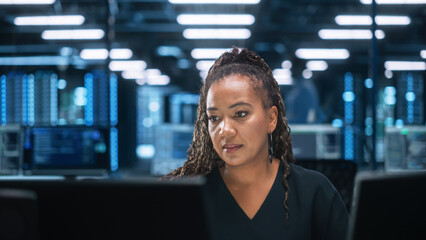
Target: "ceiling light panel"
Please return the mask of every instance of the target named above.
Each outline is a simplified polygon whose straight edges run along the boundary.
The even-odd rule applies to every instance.
[[[101,29],[80,29],[76,30],[46,30],[42,32],[42,38],[46,40],[83,40],[88,39],[86,40],[102,39],[104,36],[104,31]]]
[[[243,28],[227,29],[223,28],[219,29],[198,29],[195,28],[191,29],[185,29],[183,32],[183,36],[187,39],[246,39],[250,38],[251,34],[250,30]]]
[[[339,15],[335,17],[335,22],[339,25],[371,25],[372,23],[372,19],[370,16],[366,15]],[[411,19],[407,16],[393,16],[379,15],[381,16],[376,16],[375,20],[377,25],[407,25],[411,23]]]
[[[175,4],[257,4],[261,1],[259,0],[169,0],[170,3]]]
[[[182,14],[177,17],[177,22],[182,25],[252,25],[255,21],[255,16],[248,14]]]
[[[232,50],[233,49],[227,48],[196,48],[191,51],[191,56],[195,59],[216,59],[221,56],[224,52]]]
[[[85,19],[82,15],[60,15],[58,16],[34,16],[16,17],[14,20],[14,24],[18,26],[40,25],[81,25],[84,23]]]
[[[426,0],[376,0],[376,3],[379,4],[392,4],[396,5],[409,4],[426,4]],[[372,2],[372,0],[361,0],[359,1],[363,4],[371,4]]]
[[[426,69],[426,63],[423,61],[386,61],[384,64],[384,65],[387,70],[396,71],[425,71]]]
[[[56,1],[54,0],[0,0],[0,5],[45,5],[52,4]]]
[[[327,39],[325,40],[334,39],[339,39],[346,40],[344,39],[353,40],[371,39],[372,35],[371,30],[361,29],[323,29],[318,32],[319,37],[322,39]],[[382,39],[385,37],[385,33],[381,30],[376,30],[376,35],[377,39]]]
[[[298,58],[305,59],[345,59],[349,58],[350,54],[348,50],[346,49],[336,49],[316,48],[299,48],[301,49],[297,49],[295,53]]]

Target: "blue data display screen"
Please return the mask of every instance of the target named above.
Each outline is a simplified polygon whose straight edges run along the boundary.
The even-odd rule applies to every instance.
[[[30,164],[32,169],[51,169],[74,168],[90,169],[93,168],[102,168],[108,166],[109,158],[107,132],[95,129],[65,128],[36,128],[27,130],[24,146],[26,154],[26,162]]]

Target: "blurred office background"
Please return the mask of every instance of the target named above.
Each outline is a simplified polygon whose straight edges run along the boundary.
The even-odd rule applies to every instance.
[[[426,169],[426,135],[425,116],[426,0],[376,0],[377,5],[368,0],[191,0],[0,0],[0,104],[1,142],[0,173],[8,175],[46,173],[60,174],[60,170],[106,170],[112,173],[130,173],[140,175],[162,175],[184,163],[192,135],[200,89],[208,69],[219,55],[234,46],[255,51],[268,63],[280,85],[290,124],[296,160],[344,160],[354,163],[359,169],[396,171]]]

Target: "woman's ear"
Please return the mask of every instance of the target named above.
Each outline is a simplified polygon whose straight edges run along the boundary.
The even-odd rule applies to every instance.
[[[269,124],[268,128],[268,132],[271,133],[275,130],[277,124],[278,114],[278,110],[276,106],[272,106],[269,110],[268,112]]]

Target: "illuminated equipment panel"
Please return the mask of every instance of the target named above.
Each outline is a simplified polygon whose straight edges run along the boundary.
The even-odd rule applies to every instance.
[[[322,125],[297,125],[294,124],[290,125],[292,142],[293,148],[293,154],[296,160],[301,159],[341,159],[342,156],[341,151],[341,139],[340,128],[337,128],[330,125],[320,124]]]
[[[67,127],[37,127],[35,128],[29,128],[25,129],[24,146],[24,174],[32,174],[36,175],[40,174],[55,175],[103,175],[109,172],[111,168],[110,129],[106,128]]]
[[[388,171],[421,170],[426,170],[426,126],[406,126],[402,128],[392,127],[385,128],[385,151],[386,155],[385,160],[385,169]]]
[[[22,164],[22,128],[18,125],[7,125],[5,126],[0,126],[0,174],[19,174]]]
[[[189,148],[190,144],[192,140],[192,135],[195,127],[191,124],[183,124],[179,125],[173,124],[163,124],[156,126],[155,143],[156,148],[155,153],[151,166],[151,175],[163,175],[168,173],[178,167],[182,166],[187,159],[187,152]]]

